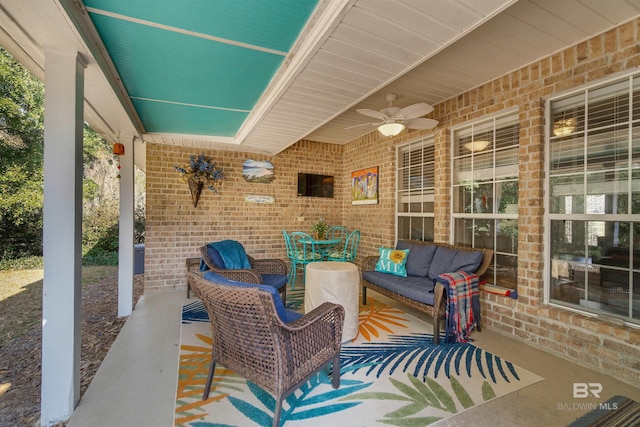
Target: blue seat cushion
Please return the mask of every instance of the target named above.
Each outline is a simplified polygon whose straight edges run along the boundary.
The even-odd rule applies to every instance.
[[[272,296],[278,317],[285,323],[292,322],[302,317],[302,314],[286,309],[281,299],[277,289],[273,286],[260,284],[253,284],[231,280],[225,277],[210,271],[203,274],[203,278],[205,279],[219,284],[231,286],[250,287],[256,287],[262,290],[269,292]]]
[[[261,274],[262,284],[274,287],[276,289],[281,290],[282,286],[286,285],[288,279],[287,275],[281,274]]]
[[[390,291],[422,303],[429,305],[433,305],[434,299],[434,292],[433,294],[434,285],[433,280],[427,277],[421,277],[411,276],[403,277],[375,271],[364,271],[361,276],[369,282]]]

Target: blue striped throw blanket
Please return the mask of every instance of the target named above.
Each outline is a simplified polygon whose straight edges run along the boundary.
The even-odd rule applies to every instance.
[[[436,282],[440,283],[444,286],[447,299],[446,308],[446,325],[445,342],[450,342],[463,343],[468,341],[473,327],[480,324],[480,313],[479,292],[478,288],[479,280],[477,275],[473,274],[469,274],[463,271],[457,271],[459,272],[442,274],[435,279]]]

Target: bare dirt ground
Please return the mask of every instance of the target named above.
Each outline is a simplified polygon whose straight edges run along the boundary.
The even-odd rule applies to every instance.
[[[28,285],[24,291],[0,302],[0,318],[9,319],[20,319],[21,331],[16,334],[9,332],[0,336],[0,427],[30,427],[39,426],[40,410],[40,379],[41,355],[42,279]],[[117,318],[117,267],[101,267],[106,269],[98,280],[88,285],[83,285],[82,300],[81,375],[81,395],[85,392],[107,352],[128,318]],[[136,275],[134,282],[134,304],[143,293],[143,275]],[[62,427],[66,423],[60,423],[57,427]]]

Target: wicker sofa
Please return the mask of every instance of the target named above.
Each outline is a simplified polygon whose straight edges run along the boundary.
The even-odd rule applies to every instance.
[[[369,256],[364,259],[362,265],[362,302],[366,305],[367,289],[371,289],[379,293],[433,317],[434,333],[434,343],[439,344],[440,322],[445,316],[446,293],[444,287],[438,283],[434,283],[434,279],[441,274],[450,273],[461,270],[481,276],[486,272],[491,263],[493,250],[487,249],[464,247],[438,243],[413,240],[399,240],[395,249],[409,249],[406,265],[407,277],[403,277],[376,271],[378,256]]]

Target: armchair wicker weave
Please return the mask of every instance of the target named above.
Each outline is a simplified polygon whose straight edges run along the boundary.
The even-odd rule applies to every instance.
[[[207,269],[227,278],[233,280],[246,283],[263,284],[269,285],[275,287],[280,292],[282,300],[286,302],[287,265],[282,259],[256,259],[247,254],[246,255],[251,268],[226,268],[223,261],[217,251],[212,250],[211,244],[207,244],[200,248],[202,262],[206,265]],[[239,243],[237,244],[242,247]]]
[[[213,337],[211,366],[202,399],[207,400],[217,363],[265,389],[275,396],[273,427],[279,426],[282,401],[327,364],[333,362],[332,387],[340,388],[340,356],[342,331],[344,320],[344,310],[341,305],[325,303],[303,316],[297,315],[297,320],[289,321],[287,313],[282,321],[284,307],[276,291],[266,286],[243,284],[231,284],[224,278],[217,279],[207,280],[197,273],[188,273],[188,279],[194,292],[202,301],[209,315]]]

